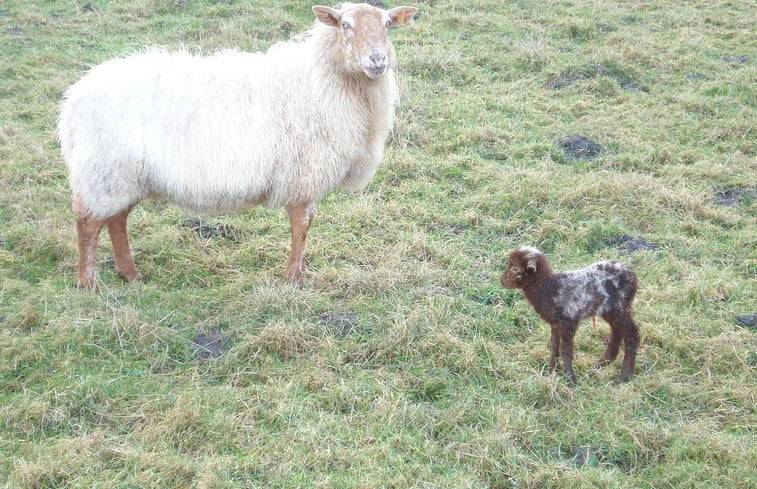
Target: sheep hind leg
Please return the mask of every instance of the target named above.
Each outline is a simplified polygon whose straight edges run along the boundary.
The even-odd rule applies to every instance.
[[[142,281],[143,277],[137,268],[134,261],[130,248],[127,226],[127,220],[131,207],[125,211],[108,219],[107,224],[109,234],[113,247],[115,258],[117,272],[130,283],[134,281]]]
[[[611,330],[611,335],[605,351],[596,364],[602,366],[609,364],[617,358],[620,348],[620,344],[624,337],[623,330],[617,323],[615,319],[609,316],[602,318],[609,323]]]
[[[285,279],[291,284],[299,286],[303,284],[302,274],[304,266],[304,253],[307,234],[313,219],[315,202],[309,202],[304,204],[296,204],[287,206],[287,211],[290,222],[291,233],[292,237],[287,266],[285,273]]]
[[[572,367],[572,363],[574,356],[574,338],[577,328],[577,324],[570,323],[561,325],[560,334],[561,332],[560,351],[564,366],[565,376],[571,384],[576,384],[577,380]]]

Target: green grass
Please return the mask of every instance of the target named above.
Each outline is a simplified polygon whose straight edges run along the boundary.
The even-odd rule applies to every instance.
[[[754,488],[757,462],[756,331],[738,325],[735,317],[757,313],[757,189],[754,1],[647,2],[442,0],[418,1],[418,22],[394,31],[403,99],[383,165],[369,188],[358,196],[333,191],[320,204],[308,241],[306,287],[295,290],[281,280],[289,239],[285,212],[267,207],[203,220],[233,230],[230,237],[200,237],[183,223],[193,215],[158,202],[140,204],[129,218],[136,260],[147,281],[127,286],[104,263],[113,255],[107,238],[100,239],[100,294],[77,291],[75,228],[65,170],[55,138],[56,111],[64,90],[94,64],[150,45],[210,51],[227,46],[256,51],[305,29],[312,21],[309,1],[21,1],[0,4],[0,484],[12,488],[96,487],[543,488],[549,487]],[[608,338],[608,327],[585,322],[577,335],[576,388],[546,370],[549,330],[519,294],[497,286],[509,250],[524,243],[544,248],[556,269],[578,268],[600,259],[619,258],[633,265],[641,281],[635,309],[644,336],[635,378],[628,384],[613,384],[620,362],[598,370],[593,365]],[[576,161],[565,156],[556,141],[570,134],[584,134],[607,149],[598,159]],[[193,344],[198,334],[216,332],[226,340],[222,357],[206,360]],[[641,237],[659,248],[624,255],[612,242],[619,235]],[[718,192],[736,188],[734,206],[718,205]],[[343,312],[347,324],[319,318]]]

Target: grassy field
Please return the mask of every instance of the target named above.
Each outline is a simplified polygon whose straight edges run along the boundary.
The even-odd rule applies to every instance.
[[[56,112],[64,90],[94,64],[151,45],[209,51],[228,46],[257,51],[303,30],[312,23],[311,2],[302,0],[160,1],[4,1],[0,7],[0,484],[10,488],[510,488],[753,488],[757,486],[757,341],[754,323],[757,310],[757,41],[754,34],[755,1],[421,0],[416,23],[393,31],[403,98],[385,159],[372,185],[360,195],[332,192],[320,204],[308,240],[306,286],[297,290],[281,280],[290,236],[284,211],[261,207],[227,216],[196,216],[158,201],[141,204],[131,215],[132,245],[146,283],[128,286],[113,272],[110,241],[101,237],[100,293],[77,291],[75,228],[65,170],[55,136]],[[543,248],[556,269],[579,268],[599,259],[618,258],[633,265],[641,282],[635,306],[643,337],[635,378],[628,385],[612,383],[620,364],[594,368],[610,332],[604,323],[584,323],[576,336],[576,387],[547,370],[549,331],[517,291],[504,291],[497,282],[509,250],[525,243]],[[584,135],[605,149],[593,159],[571,157],[559,142],[574,135]]]

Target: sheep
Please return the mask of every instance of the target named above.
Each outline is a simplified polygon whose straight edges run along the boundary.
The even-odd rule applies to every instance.
[[[624,355],[622,368],[617,380],[623,382],[629,381],[634,372],[635,360],[639,343],[639,329],[632,316],[632,303],[637,290],[637,277],[627,264],[615,261],[602,261],[579,270],[553,273],[543,252],[533,247],[525,246],[511,252],[508,257],[508,265],[500,280],[502,287],[510,289],[520,289],[541,318],[549,324],[551,329],[551,354],[549,364],[551,371],[556,369],[558,353],[562,356],[566,376],[572,384],[577,382],[572,366],[574,351],[574,337],[580,320],[598,315],[607,321],[611,328],[611,335],[606,350],[598,362],[600,366],[614,361],[619,352],[621,339],[624,343]]]
[[[286,207],[290,223],[291,245],[284,277],[290,284],[302,285],[305,241],[317,201],[333,188],[360,191],[371,181],[383,156],[385,142],[392,127],[399,91],[394,73],[395,52],[388,35],[389,27],[402,25],[414,18],[417,8],[403,6],[385,10],[365,4],[343,4],[340,9],[314,5],[315,22],[306,32],[294,39],[273,45],[264,54],[227,50],[208,56],[152,49],[97,65],[67,90],[59,112],[58,135],[72,190],[72,207],[77,219],[79,287],[97,290],[96,251],[101,227],[107,226],[114,251],[117,272],[129,282],[143,280],[130,251],[127,218],[134,205],[145,199],[157,197],[201,213],[220,213],[244,209],[259,204]]]

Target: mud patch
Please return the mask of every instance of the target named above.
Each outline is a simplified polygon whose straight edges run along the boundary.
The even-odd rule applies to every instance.
[[[582,135],[572,135],[561,138],[557,143],[567,156],[572,159],[593,159],[606,152],[605,148],[593,141]]]
[[[242,242],[244,237],[242,232],[226,224],[220,224],[204,223],[199,217],[194,217],[184,221],[181,226],[192,230],[199,236],[205,239],[219,237],[231,240],[238,243]]]
[[[735,317],[736,323],[745,328],[757,331],[757,313],[754,313],[750,315],[740,315]]]
[[[729,187],[715,192],[716,204],[717,206],[734,207],[744,200],[751,200],[757,198],[757,189],[746,187],[735,186],[733,187]]]
[[[326,313],[319,316],[318,321],[326,325],[330,333],[339,337],[346,337],[356,330],[358,320],[358,316],[356,313],[348,312],[334,312],[332,313]]]
[[[598,64],[589,64],[576,68],[572,68],[560,74],[547,85],[551,89],[560,89],[568,87],[578,82],[599,77],[605,77],[613,79],[623,88],[630,91],[641,92],[649,92],[648,88],[633,80],[632,77],[620,70]]]
[[[727,55],[720,58],[727,63],[732,65],[736,65],[745,64],[748,60],[747,56],[739,55]]]
[[[602,448],[590,447],[579,447],[574,451],[572,456],[570,459],[573,464],[578,467],[595,467],[602,463],[604,463],[607,459],[605,452]]]
[[[639,251],[657,251],[661,247],[658,245],[648,241],[643,238],[622,234],[611,238],[602,242],[601,244],[603,248],[610,247],[616,247],[622,253],[627,254]]]
[[[229,337],[214,327],[208,332],[199,332],[196,336],[192,343],[196,353],[200,358],[213,360],[221,357],[227,349]]]
[[[701,73],[695,72],[697,73],[690,73],[686,75],[685,74],[685,79],[691,81],[697,81],[708,80],[709,78],[708,76],[702,73]]]

